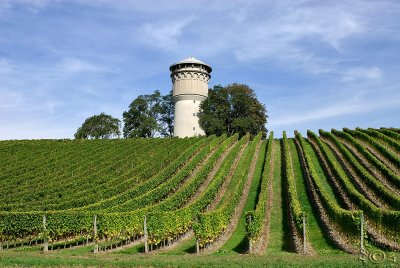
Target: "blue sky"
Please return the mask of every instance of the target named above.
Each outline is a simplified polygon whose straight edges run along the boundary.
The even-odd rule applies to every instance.
[[[221,0],[217,1],[145,0],[0,0],[0,139],[73,138],[74,133],[87,117],[104,112],[122,119],[122,114],[137,95],[152,92],[157,89],[164,93],[170,91],[169,65],[186,57],[193,56],[211,65],[213,69],[210,87],[217,84],[244,83],[253,88],[268,110],[269,120],[267,128],[279,136],[284,129],[291,133],[296,129],[300,131],[349,127],[400,127],[400,1],[328,1],[267,1]]]

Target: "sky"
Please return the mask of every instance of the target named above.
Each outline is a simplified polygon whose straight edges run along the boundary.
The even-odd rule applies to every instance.
[[[0,0],[0,140],[17,139],[47,139],[72,138],[78,127],[90,116],[104,112],[122,120],[122,114],[138,95],[151,93],[156,89],[167,95],[172,86],[169,65],[192,55],[213,67],[209,86],[241,83],[249,85],[268,111],[267,129],[279,137],[285,129],[290,136],[297,129],[304,135],[308,129],[312,130],[350,127],[400,127],[400,0],[345,0],[306,1],[298,0],[257,0],[253,1],[237,0],[187,0]]]

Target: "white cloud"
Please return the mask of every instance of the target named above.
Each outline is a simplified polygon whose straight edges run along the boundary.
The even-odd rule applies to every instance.
[[[364,101],[342,102],[334,104],[327,104],[327,107],[319,108],[299,113],[288,114],[274,118],[271,122],[274,126],[289,126],[296,123],[309,122],[328,118],[338,116],[346,115],[350,115],[356,113],[371,111],[381,109],[385,109],[393,107],[398,107],[400,104],[400,99],[394,99],[390,100],[386,100],[376,101],[377,100]]]
[[[272,14],[267,13],[264,20],[251,22],[255,25],[248,25],[248,31],[242,31],[239,34],[241,45],[234,48],[235,55],[240,62],[250,62],[262,59],[269,59],[282,65],[286,68],[298,68],[310,73],[322,73],[332,71],[336,65],[337,59],[327,57],[320,49],[337,51],[334,53],[340,53],[341,43],[348,38],[366,31],[365,23],[363,17],[351,12],[347,11],[344,6],[338,6],[320,5],[314,6],[301,3],[297,5],[280,5],[276,7],[271,7],[273,10]]]
[[[368,68],[364,67],[355,67],[357,68],[352,68],[345,72],[342,78],[342,82],[348,82],[360,80],[377,80],[381,79],[383,75],[383,71],[379,68],[375,67]]]
[[[146,43],[153,46],[168,50],[175,49],[178,44],[178,40],[181,36],[183,32],[184,27],[193,21],[193,17],[189,17],[180,20],[164,22],[148,23],[141,26],[139,30],[139,34],[142,35],[140,39]]]
[[[62,69],[61,70],[69,73],[90,72],[104,72],[108,70],[107,68],[76,58],[67,57],[69,58],[64,58],[58,65],[58,67]]]

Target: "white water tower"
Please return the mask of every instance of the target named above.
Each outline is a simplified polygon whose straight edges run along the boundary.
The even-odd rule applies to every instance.
[[[193,57],[189,57],[170,66],[171,76],[173,87],[173,96],[175,104],[174,131],[174,136],[183,138],[184,137],[190,137],[202,135],[206,133],[200,128],[198,115],[199,113],[199,106],[208,96],[208,82],[211,77],[212,68],[207,64]]]

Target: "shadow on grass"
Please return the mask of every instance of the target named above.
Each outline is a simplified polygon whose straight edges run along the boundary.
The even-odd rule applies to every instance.
[[[191,254],[195,254],[196,252],[196,247],[197,246],[193,245],[189,247],[184,250],[185,253]]]
[[[240,254],[244,254],[248,252],[249,244],[247,237],[246,237],[232,250],[235,252]]]

